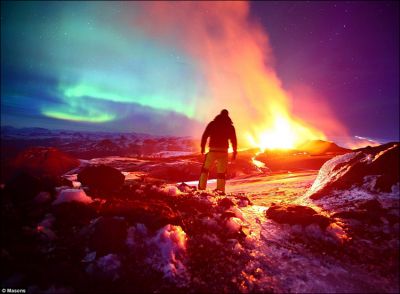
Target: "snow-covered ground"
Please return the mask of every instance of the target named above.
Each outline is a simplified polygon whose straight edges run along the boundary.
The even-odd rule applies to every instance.
[[[71,182],[71,186],[57,186],[54,195],[49,192],[41,191],[31,204],[24,203],[14,207],[11,200],[5,207],[6,236],[10,241],[16,233],[25,242],[11,243],[2,249],[2,259],[8,268],[15,266],[2,275],[2,286],[15,287],[22,284],[33,292],[47,291],[82,292],[165,292],[260,293],[271,292],[292,293],[368,293],[398,293],[399,203],[398,178],[375,173],[388,166],[385,162],[378,165],[379,161],[393,153],[395,146],[381,150],[368,150],[337,157],[326,163],[320,171],[310,170],[277,173],[253,171],[227,180],[226,195],[213,192],[217,181],[210,178],[206,191],[196,191],[197,180],[159,180],[175,172],[177,178],[183,175],[175,171],[186,168],[197,177],[200,163],[191,158],[163,159],[121,157],[113,156],[83,160],[80,167],[63,176]],[[78,175],[86,166],[103,164],[117,168],[125,177],[124,186],[107,194],[78,182]],[[328,224],[279,222],[266,214],[269,209],[283,204],[315,207],[315,216],[328,220]],[[26,262],[26,256],[42,262],[42,266],[37,268]]]

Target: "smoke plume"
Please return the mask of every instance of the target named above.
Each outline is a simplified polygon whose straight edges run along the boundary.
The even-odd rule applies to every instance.
[[[325,139],[324,133],[292,115],[290,111],[291,100],[289,94],[283,89],[282,84],[273,66],[273,56],[267,33],[260,24],[250,19],[249,14],[249,3],[245,2],[163,2],[148,2],[141,4],[142,13],[140,17],[135,19],[133,25],[141,27],[147,33],[173,46],[184,49],[192,57],[203,76],[203,84],[198,86],[203,90],[194,93],[195,109],[195,119],[204,122],[211,120],[223,108],[228,109],[236,127],[241,146],[259,143],[261,132],[273,130],[271,134],[278,132],[282,129],[297,136],[296,142],[309,139]],[[325,127],[329,128],[333,127],[340,132],[344,130],[333,117],[325,111]],[[301,113],[305,116],[309,115],[314,117],[310,121],[317,123],[317,109],[310,109],[308,102],[307,106],[310,113]],[[185,83],[185,76],[181,83]],[[272,135],[268,139],[274,139]]]

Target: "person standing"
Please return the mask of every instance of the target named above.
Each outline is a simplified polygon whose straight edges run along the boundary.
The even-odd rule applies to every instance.
[[[227,110],[223,109],[207,126],[202,136],[201,143],[201,153],[205,154],[205,148],[208,138],[210,138],[209,143],[209,151],[206,155],[201,171],[198,188],[199,190],[203,190],[206,188],[209,171],[215,161],[217,164],[217,190],[225,194],[225,180],[228,161],[228,155],[229,141],[231,142],[233,151],[232,160],[236,160],[237,150],[237,140],[235,128]]]

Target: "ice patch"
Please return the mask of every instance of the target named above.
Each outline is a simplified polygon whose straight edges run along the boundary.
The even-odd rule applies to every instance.
[[[68,202],[79,202],[83,203],[88,204],[93,202],[92,198],[88,197],[85,192],[84,190],[78,189],[64,189],[66,190],[61,190],[56,199],[52,204],[55,205]]]

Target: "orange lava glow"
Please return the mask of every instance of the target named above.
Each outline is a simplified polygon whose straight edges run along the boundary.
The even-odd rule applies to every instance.
[[[278,115],[272,119],[272,122],[267,122],[263,125],[253,127],[253,132],[247,132],[247,140],[252,147],[258,147],[263,152],[267,149],[293,149],[309,140],[322,139],[322,140],[326,139],[324,133],[306,125],[297,120],[292,119],[289,115],[281,114],[283,115]]]

